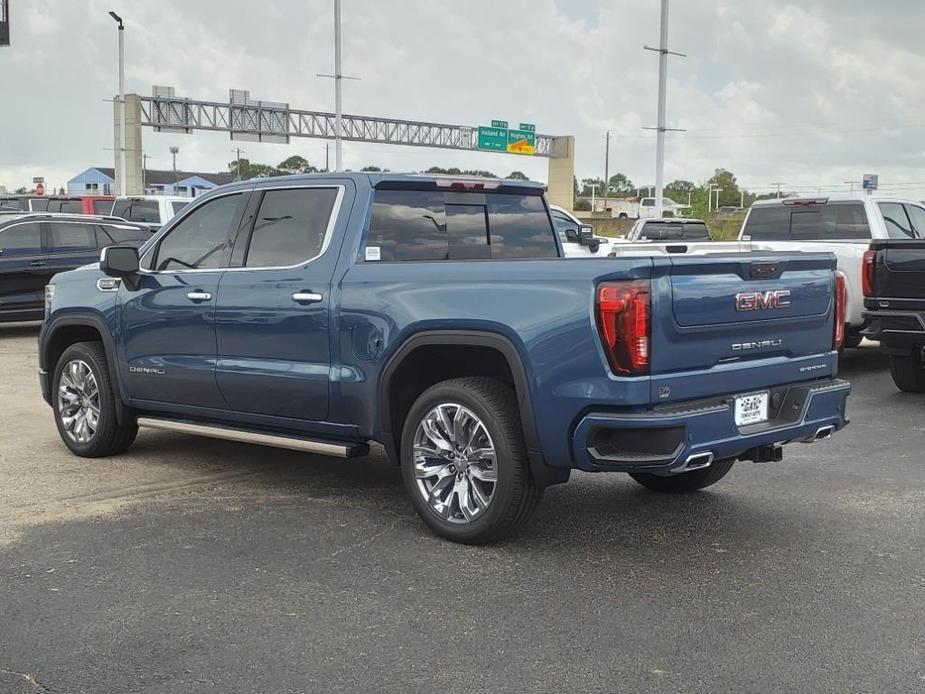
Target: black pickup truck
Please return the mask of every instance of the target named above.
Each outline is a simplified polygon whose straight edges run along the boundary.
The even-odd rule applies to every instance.
[[[882,349],[889,355],[892,378],[898,389],[909,392],[925,392],[925,360],[922,355],[925,348],[925,240],[884,240],[873,240],[862,261],[862,282],[864,297],[864,316],[867,321],[866,337],[880,341]]]

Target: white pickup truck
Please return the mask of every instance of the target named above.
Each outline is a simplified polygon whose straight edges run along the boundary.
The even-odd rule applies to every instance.
[[[864,327],[861,273],[863,256],[872,239],[904,239],[925,237],[925,207],[920,203],[906,200],[855,195],[851,196],[804,198],[758,201],[752,205],[743,223],[739,237],[740,242],[756,250],[831,252],[837,257],[838,268],[846,277],[847,301],[847,329],[845,343],[847,347],[857,346],[862,340],[860,332]]]
[[[154,231],[168,221],[191,202],[194,198],[175,196],[155,195],[137,196],[117,197],[114,201],[111,214],[126,220],[146,224]]]
[[[549,208],[555,230],[559,234],[566,257],[593,257],[602,258],[608,256],[610,246],[616,239],[593,235],[593,226],[583,223],[567,210],[561,207],[549,204]]]

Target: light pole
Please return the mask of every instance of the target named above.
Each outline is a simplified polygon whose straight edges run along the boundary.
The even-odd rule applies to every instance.
[[[592,216],[595,211],[595,209],[596,197],[595,197],[597,185],[595,184],[591,184],[592,194],[591,210],[592,214]]]
[[[126,173],[125,144],[126,131],[125,120],[125,101],[124,78],[124,26],[122,18],[112,10],[108,13],[118,25],[118,48],[119,54],[118,58],[119,68],[119,100],[120,140],[119,153],[120,161],[119,194],[123,197],[126,193]]]
[[[719,206],[719,193],[722,189],[718,187],[710,187],[708,197],[708,211],[713,211],[713,194],[716,193],[716,209],[718,212]]]
[[[170,146],[169,151],[172,156],[172,162],[174,177],[175,178],[174,195],[178,195],[178,177],[176,165],[176,158],[179,151],[179,146]]]
[[[239,148],[235,148],[237,149],[231,150],[236,153],[236,180],[241,181],[240,165],[241,167],[241,153],[244,151]]]
[[[853,195],[854,193],[854,188],[857,182],[853,181],[845,181],[842,183],[850,185],[850,194]]]

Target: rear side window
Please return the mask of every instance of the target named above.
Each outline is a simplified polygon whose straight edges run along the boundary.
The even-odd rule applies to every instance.
[[[366,258],[370,260],[401,261],[488,258],[499,259],[550,258],[559,257],[554,231],[541,196],[494,193],[464,193],[433,191],[402,191],[382,190],[376,191],[367,238]]]
[[[157,201],[149,200],[120,200],[115,203],[111,214],[126,220],[151,224],[159,224],[161,223]]]
[[[916,238],[921,238],[925,237],[925,209],[917,205],[907,204],[905,207],[911,221],[913,230]]]
[[[902,239],[915,238],[916,236],[911,223],[902,204],[898,203],[879,203],[879,208],[884,219],[889,238]]]
[[[859,203],[840,203],[805,205],[777,205],[753,207],[747,219],[743,234],[753,240],[767,241],[782,240],[804,241],[823,240],[859,240],[870,239],[871,235],[863,204]]]
[[[305,188],[287,190],[269,191],[264,194],[250,239],[245,262],[245,267],[278,267],[294,265],[316,257],[321,253],[338,191],[336,188]]]
[[[75,252],[92,250],[98,247],[93,225],[80,223],[49,222],[52,252],[57,253]]]
[[[67,200],[65,201],[61,201],[60,206],[60,210],[62,213],[77,214],[82,214],[82,203],[78,200]]]
[[[31,211],[47,211],[49,204],[49,199],[31,199],[28,204]]]
[[[94,214],[101,215],[107,215],[111,214],[113,204],[111,200],[93,200],[93,208]]]
[[[40,254],[42,244],[40,227],[39,223],[16,224],[5,229],[0,229],[0,257],[5,257]]]

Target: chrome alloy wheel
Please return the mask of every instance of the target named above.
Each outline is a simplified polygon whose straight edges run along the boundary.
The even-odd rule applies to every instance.
[[[66,364],[60,375],[57,399],[59,415],[63,429],[71,440],[80,444],[89,443],[97,429],[99,417],[99,390],[96,378],[90,366],[82,359],[74,359]]]
[[[436,406],[425,415],[417,427],[413,441],[413,461],[415,482],[420,493],[431,510],[446,521],[461,524],[469,523],[480,517],[489,508],[497,483],[497,464],[495,448],[485,425],[472,411],[458,404],[445,403]]]

